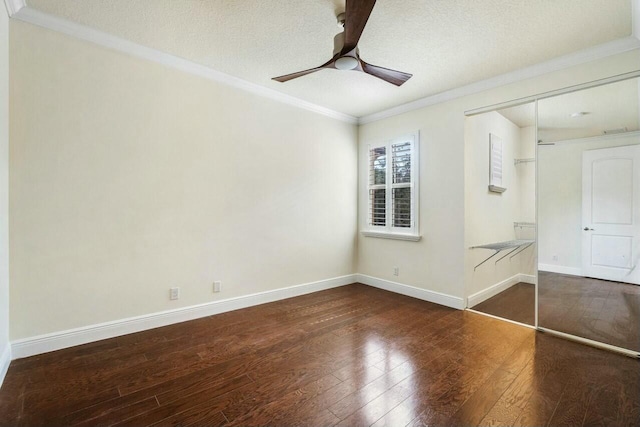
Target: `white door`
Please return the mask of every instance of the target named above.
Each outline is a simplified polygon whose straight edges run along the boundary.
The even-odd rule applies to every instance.
[[[640,145],[634,145],[604,149],[591,150],[583,152],[582,205],[582,264],[583,274],[588,277],[640,284]]]

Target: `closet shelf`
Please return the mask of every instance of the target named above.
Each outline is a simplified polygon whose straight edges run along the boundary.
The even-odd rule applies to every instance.
[[[535,228],[536,226],[537,225],[533,222],[514,222],[514,228]]]
[[[475,266],[474,271],[480,266],[501,252],[510,249],[512,250],[494,262],[496,264],[501,260],[511,255],[510,259],[526,249],[535,243],[535,240],[529,239],[518,239],[516,240],[512,240],[485,244],[481,245],[471,246],[470,249],[484,249],[493,250],[494,253]]]
[[[514,165],[517,165],[523,163],[532,163],[536,161],[536,159],[534,158],[523,158],[521,159],[514,159]]]

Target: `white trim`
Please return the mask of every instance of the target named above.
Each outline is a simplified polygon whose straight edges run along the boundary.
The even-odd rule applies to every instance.
[[[518,278],[519,282],[531,284],[537,284],[537,277],[534,275],[529,275],[520,273]]]
[[[408,241],[420,241],[422,237],[421,235],[406,234],[398,233],[387,232],[367,230],[362,230],[361,234],[366,237],[372,237],[390,239]]]
[[[612,134],[591,136],[587,137],[578,138],[544,142],[537,144],[541,147],[551,147],[557,145],[562,145],[582,143],[587,143],[597,141],[606,141],[614,139],[631,138],[640,136],[640,131],[631,131],[627,132]],[[628,144],[631,145],[636,145],[634,144]]]
[[[26,5],[25,0],[4,0],[7,10],[8,16],[11,17],[21,10],[22,9],[26,7]]]
[[[420,181],[419,172],[420,156],[419,158],[420,137],[419,130],[406,135],[381,142],[368,144],[367,165],[367,195],[369,207],[371,203],[371,190],[384,190],[386,195],[385,215],[385,225],[371,225],[373,212],[367,209],[365,222],[366,226],[361,233],[367,237],[375,237],[400,240],[419,241],[421,237],[419,231],[419,216],[420,194],[419,185]],[[411,216],[411,227],[394,227],[393,221],[394,203],[393,190],[396,188],[410,188],[411,194],[410,212]],[[393,177],[394,145],[403,145],[407,143],[411,144],[410,156],[411,170],[410,183],[393,183]],[[384,148],[386,153],[385,182],[381,184],[372,184],[369,177],[373,174],[371,156],[372,151],[379,148]]]
[[[534,229],[535,237],[535,241],[539,243],[539,228],[538,224],[540,219],[539,214],[539,173],[540,169],[538,160],[535,163],[535,172],[534,177],[535,183],[534,188],[535,198],[534,202],[535,212],[534,222],[536,225]],[[539,160],[540,147],[538,143],[539,139],[538,104],[538,100],[535,100],[534,104],[535,110],[535,124],[534,131],[536,144],[535,145],[535,158]],[[534,312],[534,324],[537,328],[539,324],[539,281],[537,280],[539,276],[539,271],[536,271],[535,295]],[[540,245],[536,244],[534,247],[534,260],[540,260]]]
[[[471,295],[467,299],[467,308],[471,308],[504,291],[520,282],[535,284],[535,276],[522,274],[515,274],[515,275]]]
[[[338,120],[357,125],[358,118],[329,109],[312,103],[218,71],[197,63],[108,34],[104,32],[27,7],[23,7],[11,15],[14,19],[42,27],[80,39],[139,58],[151,61],[223,84],[280,102],[320,114]],[[17,0],[4,0],[10,2]]]
[[[526,327],[532,329],[537,329],[535,326],[524,323],[518,322],[513,320],[483,312],[475,310],[471,308],[467,308],[466,311],[481,315],[495,319],[503,321],[514,324],[520,326]]]
[[[575,52],[544,62],[433,95],[359,118],[320,106],[266,87],[246,81],[185,59],[120,38],[28,7],[23,0],[4,0],[10,17],[84,40],[140,58],[152,61],[265,97],[352,124],[365,124],[495,88],[542,75],[640,48],[640,0],[632,0],[632,25],[633,35]]]
[[[583,276],[581,268],[547,264],[539,264],[538,269],[539,271],[555,273],[562,274],[577,276]]]
[[[10,364],[12,359],[11,343],[7,343],[3,352],[0,358],[0,387],[4,380]]]
[[[621,353],[621,354],[635,358],[640,358],[640,352],[634,351],[608,344],[581,337],[542,327],[538,327],[537,330],[544,333],[547,333],[572,341],[611,351]]]
[[[160,312],[66,330],[18,340],[11,342],[12,359],[22,358],[83,344],[191,320],[230,311],[307,294],[350,284],[357,281],[356,275],[346,275],[344,276],[243,296]]]
[[[640,40],[633,35],[569,54],[547,61],[457,88],[443,92],[372,114],[360,117],[359,124],[366,124],[455,99],[514,83],[552,72],[561,70],[640,48]],[[634,19],[634,30],[638,24]]]
[[[464,303],[464,299],[450,295],[399,283],[361,274],[357,274],[357,282],[403,295],[461,310],[465,308]]]
[[[518,106],[540,100],[558,96],[604,85],[634,78],[640,77],[640,70],[636,70],[624,73],[573,85],[528,96],[508,101],[472,109],[464,112],[465,116],[472,116],[494,111]]]

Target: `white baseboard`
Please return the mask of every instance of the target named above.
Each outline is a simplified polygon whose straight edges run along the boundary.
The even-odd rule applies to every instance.
[[[464,309],[464,299],[457,297],[408,285],[377,278],[361,274],[357,274],[357,281],[364,284],[400,294],[431,302],[460,310]]]
[[[359,282],[371,286],[457,309],[464,309],[464,299],[445,294],[360,274],[353,274],[335,278],[243,296],[160,312],[67,330],[13,341],[6,356],[8,363],[12,358],[17,359],[133,333],[235,310],[307,294]]]
[[[173,324],[230,311],[307,294],[353,283],[357,281],[357,275],[353,274],[334,278],[268,291],[171,310],[139,316],[98,324],[12,341],[8,360],[22,358],[70,347]]]
[[[536,280],[536,277],[532,275],[521,274],[517,274],[476,293],[469,296],[467,300],[467,307],[471,308],[492,297],[504,291],[520,282],[535,284]]]
[[[537,279],[535,275],[519,274],[519,282],[527,283],[536,285],[535,284],[537,283]]]
[[[10,364],[12,359],[11,343],[7,343],[4,350],[0,356],[0,387],[4,380]]]
[[[548,272],[562,274],[578,276],[583,276],[581,268],[562,266],[558,265],[544,264],[538,264],[538,270]]]

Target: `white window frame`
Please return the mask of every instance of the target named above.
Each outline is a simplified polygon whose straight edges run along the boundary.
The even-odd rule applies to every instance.
[[[366,155],[366,193],[365,226],[362,232],[363,236],[413,241],[418,241],[422,238],[419,233],[419,171],[420,167],[419,156],[419,133],[415,132],[390,140],[368,145]],[[411,183],[392,183],[393,173],[392,146],[408,142],[411,144]],[[392,218],[394,210],[393,201],[393,188],[411,188],[411,227],[394,227]],[[370,161],[371,150],[384,147],[386,151],[386,171],[385,184],[372,185],[370,177],[372,173]],[[385,225],[373,225],[370,214],[371,192],[375,189],[385,189]]]

